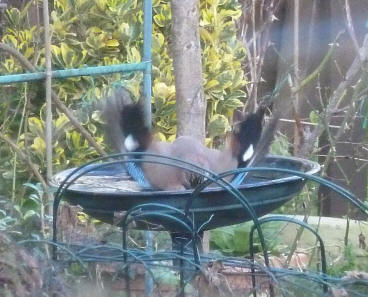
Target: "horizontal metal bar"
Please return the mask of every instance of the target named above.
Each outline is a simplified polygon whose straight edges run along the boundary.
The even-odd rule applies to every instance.
[[[151,65],[150,61],[146,61],[146,62],[126,64],[122,64],[105,66],[97,66],[74,69],[56,70],[52,71],[52,78],[57,79],[73,77],[80,76],[88,76],[109,74],[121,72],[141,71],[145,71]],[[23,82],[38,80],[41,80],[46,78],[45,72],[36,72],[34,73],[28,73],[16,74],[0,76],[0,84],[5,84]]]

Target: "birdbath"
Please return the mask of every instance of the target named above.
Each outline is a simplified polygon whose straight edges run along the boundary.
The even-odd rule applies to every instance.
[[[56,241],[57,227],[56,223],[57,211],[61,198],[73,205],[78,205],[82,207],[84,212],[105,223],[114,224],[114,214],[128,212],[133,209],[140,209],[140,205],[149,205],[151,217],[149,225],[138,221],[134,227],[141,230],[152,228],[152,223],[157,226],[157,230],[165,230],[170,232],[173,238],[191,238],[190,232],[183,229],[182,217],[187,217],[195,228],[200,226],[200,231],[209,230],[252,220],[252,214],[244,208],[244,203],[234,198],[234,194],[231,190],[231,184],[219,185],[214,184],[201,190],[193,198],[193,189],[178,191],[167,191],[141,190],[129,176],[126,171],[124,164],[121,160],[108,161],[104,159],[101,163],[92,163],[77,169],[73,168],[62,171],[53,177],[51,184],[58,189],[54,203],[54,241]],[[240,192],[242,199],[247,201],[257,217],[262,216],[271,212],[296,196],[302,189],[307,179],[301,177],[270,170],[263,171],[249,172],[243,183],[238,186],[236,190]],[[317,173],[320,169],[319,163],[299,158],[268,155],[259,167],[290,169],[312,175]]]

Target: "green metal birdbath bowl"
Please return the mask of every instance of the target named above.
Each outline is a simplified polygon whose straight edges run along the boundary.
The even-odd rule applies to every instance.
[[[186,210],[187,215],[192,219],[196,226],[202,226],[202,231],[252,220],[251,216],[239,199],[235,199],[233,194],[227,186],[210,185],[194,195],[192,189],[180,191],[141,191],[129,177],[122,162],[116,161],[89,165],[79,170],[74,168],[63,171],[55,175],[52,181],[52,185],[57,188],[61,186],[63,190],[60,197],[72,204],[81,206],[86,213],[104,222],[112,224],[114,220],[114,214],[128,211],[140,205],[150,204],[153,213],[156,205],[158,210],[163,205],[182,211]],[[305,185],[306,179],[301,177],[270,170],[249,172],[243,183],[237,187],[242,196],[253,209],[258,217],[271,212],[296,196]],[[319,163],[294,157],[267,156],[259,167],[291,169],[312,175],[317,173],[320,169]],[[177,233],[179,226],[168,216],[157,216],[151,220],[162,229]],[[145,229],[149,227],[144,224],[137,224],[136,228]],[[72,183],[63,185],[63,181],[76,179]],[[165,212],[172,213],[170,209]]]

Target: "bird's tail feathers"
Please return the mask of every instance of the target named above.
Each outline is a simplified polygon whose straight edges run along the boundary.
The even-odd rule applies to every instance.
[[[244,167],[247,163],[253,156],[255,152],[256,148],[261,136],[262,132],[263,119],[266,108],[261,107],[254,113],[250,114],[246,116],[244,120],[240,122],[238,128],[233,134],[233,152],[236,156],[238,160],[239,167]]]
[[[113,149],[118,152],[141,151],[145,150],[148,144],[151,140],[151,135],[150,131],[146,125],[144,119],[144,115],[143,106],[139,103],[134,102],[129,91],[122,87],[116,88],[113,96],[109,97],[104,100],[101,108],[103,117],[106,124],[106,133]]]
[[[152,141],[152,137],[150,129],[146,126],[143,107],[141,103],[134,103],[124,107],[121,113],[120,126],[124,136],[125,136],[124,146],[127,151],[145,151],[151,142]]]
[[[101,110],[102,116],[105,122],[106,134],[109,142],[113,150],[117,152],[125,152],[124,143],[125,138],[120,124],[121,120],[122,112],[126,106],[133,104],[133,101],[129,92],[129,91],[122,87],[117,87],[115,90],[113,95],[106,98],[101,101],[99,109]]]

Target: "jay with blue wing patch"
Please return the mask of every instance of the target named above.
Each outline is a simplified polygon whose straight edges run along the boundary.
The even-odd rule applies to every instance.
[[[208,148],[196,139],[190,136],[184,136],[178,137],[173,143],[154,140],[152,131],[145,125],[143,107],[139,102],[134,104],[130,97],[125,98],[129,92],[124,92],[124,95],[117,96],[126,103],[124,104],[117,104],[117,100],[107,100],[106,103],[109,113],[104,112],[104,116],[113,116],[114,120],[106,120],[109,137],[115,137],[111,131],[120,131],[121,134],[116,136],[119,140],[112,140],[111,143],[119,143],[119,147],[115,148],[121,152],[144,152],[162,155],[180,159],[184,161],[192,163],[205,169],[218,173],[246,166],[254,154],[261,135],[263,118],[265,108],[261,108],[255,113],[249,115],[242,119],[230,136],[223,149],[219,150]],[[184,169],[166,165],[143,162],[141,166],[145,177],[152,187],[156,190],[181,190],[194,187],[202,179],[194,174]],[[110,105],[115,103],[115,107]],[[116,115],[111,115],[112,111]]]

